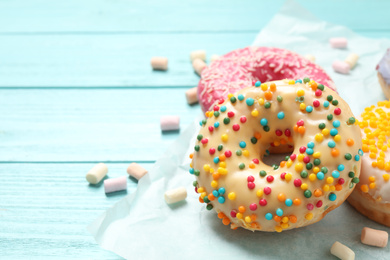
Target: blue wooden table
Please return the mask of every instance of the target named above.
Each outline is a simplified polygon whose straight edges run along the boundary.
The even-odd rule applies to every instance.
[[[194,73],[189,58],[190,51],[203,48],[210,54],[223,54],[231,50],[250,45],[257,34],[281,7],[284,1],[221,1],[193,0],[189,1],[123,0],[80,0],[58,1],[46,0],[14,1],[0,0],[0,258],[74,258],[113,259],[118,257],[113,253],[100,249],[86,230],[86,226],[101,213],[123,197],[125,193],[106,196],[101,185],[91,186],[85,181],[85,173],[97,162],[107,162],[110,177],[125,175],[129,162],[137,162],[148,169],[171,142],[178,137],[178,133],[162,134],[159,128],[160,115],[180,114],[182,130],[200,113],[199,105],[188,106],[184,96],[186,90],[195,86],[199,79]],[[346,26],[367,37],[390,37],[390,1],[319,1],[299,0],[301,4],[321,19]],[[151,56],[165,56],[169,58],[169,69],[166,73],[152,71],[149,64]],[[128,194],[136,189],[137,183],[129,180]]]

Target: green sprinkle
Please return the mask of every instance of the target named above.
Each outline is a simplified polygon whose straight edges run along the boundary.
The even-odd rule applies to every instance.
[[[197,181],[193,181],[193,185],[195,188],[198,184],[198,182]]]
[[[223,122],[225,123],[223,124],[227,124],[226,125],[230,123],[230,119],[226,117],[227,118],[224,118]]]
[[[279,167],[279,165],[273,164],[272,166],[274,170],[277,170]]]
[[[230,98],[231,103],[235,103],[237,100],[234,96]]]
[[[306,83],[310,82],[310,78],[306,77],[303,79],[304,83]]]
[[[214,114],[215,117],[217,117],[221,114],[220,113],[219,111],[215,111]]]
[[[241,156],[242,155],[242,151],[241,150],[237,150],[236,153],[237,156]]]
[[[327,99],[329,102],[333,100],[333,96],[332,95],[329,95],[328,94]]]
[[[333,118],[333,115],[332,114],[328,114],[330,115],[327,115],[327,118],[330,122]]]
[[[277,97],[277,101],[280,102],[284,101],[283,100],[283,97],[279,95]]]
[[[208,196],[205,196],[203,199],[203,200],[205,203],[209,203],[210,201],[208,198]]]
[[[325,123],[320,123],[319,125],[319,129],[324,129],[326,127]]]
[[[286,156],[284,160],[287,161],[290,159],[290,156]]]
[[[206,209],[208,210],[212,210],[213,209],[213,205],[211,204],[207,204]]]
[[[355,177],[355,173],[351,171],[348,173],[348,175],[350,178],[354,178]]]
[[[217,148],[219,152],[220,151],[223,149],[223,145],[221,143],[220,146],[219,144]]]
[[[354,124],[355,122],[355,118],[353,117],[351,117],[349,118],[347,123],[350,124]]]
[[[321,161],[321,160],[317,158],[318,159],[314,159],[313,163],[315,163],[313,164],[317,166],[320,165]]]
[[[307,198],[309,198],[313,195],[312,194],[310,190],[305,190],[304,192],[304,196]]]
[[[195,148],[194,146],[195,151],[199,151],[200,150],[200,146],[199,145],[195,145]]]
[[[321,172],[325,174],[328,173],[328,168],[324,167],[322,167],[321,170]]]
[[[201,134],[197,136],[197,138],[199,141],[202,140],[203,136],[203,134],[202,136]]]
[[[318,84],[317,87],[319,89],[322,91],[324,90],[324,85],[320,84]]]
[[[259,174],[260,174],[261,177],[265,177],[267,175],[266,171],[262,170],[261,170]]]
[[[257,142],[257,138],[253,137],[251,139],[252,144],[256,144]]]
[[[359,178],[357,177],[353,177],[352,182],[356,184],[359,183]]]
[[[267,125],[263,127],[263,129],[265,132],[269,132],[270,131],[270,127]]]
[[[333,100],[332,103],[335,107],[336,106],[338,105],[338,101],[337,100]]]
[[[354,183],[352,181],[349,185],[349,188],[353,188],[354,187]]]
[[[346,161],[347,160],[351,160],[352,159],[352,155],[350,153],[346,153],[345,156]]]
[[[300,175],[302,178],[306,178],[308,176],[308,172],[304,170],[300,173]]]
[[[200,175],[200,171],[198,170],[194,170],[194,174],[195,176],[199,176]]]
[[[266,103],[265,101],[264,107],[267,109],[271,107],[271,103],[267,101]]]
[[[245,164],[244,163],[240,163],[239,166],[240,169],[244,169],[245,168]]]
[[[309,170],[313,168],[313,164],[311,163],[307,163],[306,165],[306,169]]]

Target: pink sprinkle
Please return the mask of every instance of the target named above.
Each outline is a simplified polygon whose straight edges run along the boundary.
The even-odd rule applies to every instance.
[[[282,172],[284,173],[281,173],[280,177],[282,177],[280,178],[284,180],[285,178],[286,172]]]
[[[254,189],[255,188],[255,184],[252,182],[248,182],[248,188],[250,189]]]
[[[226,152],[224,153],[226,157],[231,157],[232,153],[230,150],[226,150],[228,151],[224,151]]]
[[[280,136],[284,133],[279,129],[278,128],[275,132],[275,134],[278,136]]]
[[[234,131],[238,131],[240,128],[241,127],[237,124],[234,124],[232,128],[233,128]]]
[[[318,88],[315,92],[315,94],[318,98],[319,97],[322,95],[322,91],[319,89]]]
[[[335,116],[336,115],[340,115],[341,113],[341,109],[340,108],[336,108],[334,111]]]
[[[302,120],[298,120],[297,123],[298,126],[303,126],[304,125],[304,121],[301,119]]]
[[[270,175],[268,176],[267,177],[267,181],[270,183],[272,183],[274,179],[274,177]]]
[[[303,159],[303,162],[307,164],[308,163],[310,162],[310,157],[309,156],[305,156]]]
[[[319,100],[314,100],[313,103],[314,108],[315,107],[319,107],[320,105],[320,104]]]
[[[306,147],[302,146],[299,148],[300,153],[304,153],[306,151]]]
[[[211,133],[214,129],[214,127],[213,126],[209,126],[208,128]]]
[[[321,200],[316,203],[316,207],[320,208],[323,204],[322,200]]]
[[[258,164],[259,164],[259,160],[256,158],[252,160],[253,163]]]
[[[224,100],[222,97],[220,100],[219,98],[218,104],[221,104],[225,101]]]
[[[288,129],[286,129],[285,132],[284,132],[287,137],[290,137],[291,135],[291,131]]]
[[[232,210],[230,213],[231,217],[235,218],[237,213],[236,210]]]
[[[251,211],[255,211],[257,209],[257,205],[254,203],[252,203],[252,205],[251,203],[249,207]]]
[[[214,106],[213,110],[214,108],[214,111],[218,111],[219,110],[219,106]]]
[[[291,156],[290,154],[290,158],[293,162],[296,158],[296,154],[292,154]]]
[[[242,123],[245,123],[247,120],[248,119],[244,116],[243,115],[240,119],[241,124]]]
[[[209,152],[211,155],[215,153],[216,149],[215,151],[215,148],[211,148],[210,147]]]
[[[338,181],[338,184],[343,185],[345,182],[346,181],[342,178],[341,177]]]
[[[248,182],[254,182],[255,178],[252,176],[248,176],[247,179]]]
[[[208,139],[207,138],[203,138],[201,141],[202,144],[207,144],[208,143]]]
[[[259,205],[262,206],[266,206],[267,204],[267,203],[266,199],[262,199],[259,201]]]
[[[313,210],[314,206],[314,205],[310,203],[308,204],[307,205],[307,209],[309,210]]]
[[[294,186],[296,187],[300,187],[302,183],[303,182],[299,179],[295,179],[294,182]]]
[[[229,118],[230,116],[230,118],[233,117],[235,115],[233,111],[229,111],[227,114]]]
[[[266,195],[269,195],[271,192],[272,191],[270,187],[265,187],[263,190]]]

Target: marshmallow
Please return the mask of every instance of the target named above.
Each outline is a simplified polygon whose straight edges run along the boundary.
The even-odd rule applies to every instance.
[[[187,195],[187,192],[185,188],[183,187],[179,187],[179,188],[171,190],[165,192],[164,197],[167,204],[172,204],[186,199]]]
[[[192,65],[196,73],[200,76],[202,71],[203,71],[203,69],[207,66],[205,62],[203,60],[199,59],[195,59],[192,63]]]
[[[388,242],[388,233],[385,231],[372,229],[367,227],[365,227],[362,229],[361,236],[361,241],[364,245],[365,244],[378,247],[386,247]]]
[[[121,176],[121,177],[109,179],[107,179],[104,181],[104,185],[105,193],[109,193],[119,191],[128,189],[127,188],[127,177],[125,176]]]
[[[190,53],[190,57],[191,61],[194,61],[196,59],[200,59],[204,61],[206,61],[206,51],[204,50],[195,50],[197,51],[193,51]]]
[[[139,165],[140,164],[135,163],[131,163],[128,167],[127,169],[127,173],[131,176],[137,179],[138,180],[142,178],[148,171]]]
[[[211,63],[212,62],[220,58],[220,56],[215,54],[213,54],[210,59]]]
[[[106,175],[108,171],[108,170],[107,166],[103,163],[99,163],[89,170],[87,174],[86,175],[86,180],[91,184],[96,184],[100,182]]]
[[[312,54],[308,54],[304,56],[305,58],[309,60],[313,63],[315,63],[316,59],[315,56],[311,55]]]
[[[355,258],[355,254],[351,249],[344,245],[336,241],[332,246],[330,252],[331,250],[331,254],[332,254],[339,258],[343,260],[354,260]]]
[[[178,116],[162,116],[160,119],[160,126],[162,131],[167,131],[178,130],[180,127],[180,117]]]
[[[168,59],[165,57],[152,57],[151,60],[151,65],[154,70],[159,70],[166,71],[168,68]]]
[[[335,72],[337,72],[343,74],[348,74],[350,70],[350,68],[349,64],[344,61],[338,61],[338,60],[333,62],[332,66]]]
[[[193,87],[195,88],[188,89],[185,93],[187,101],[188,104],[190,105],[195,103],[198,102],[197,91],[197,87]]]
[[[343,37],[339,37],[341,38],[330,38],[329,42],[332,48],[345,48],[347,47],[347,43],[348,43],[347,39]]]
[[[351,70],[352,69],[355,67],[355,66],[359,58],[359,56],[358,55],[354,53],[350,53],[345,60],[345,62],[349,64]]]

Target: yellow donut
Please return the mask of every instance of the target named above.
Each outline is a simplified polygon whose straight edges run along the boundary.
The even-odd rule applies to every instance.
[[[196,176],[194,185],[199,196],[199,201],[206,204],[207,209],[215,209],[225,225],[231,225],[232,230],[241,227],[254,231],[282,231],[312,224],[322,219],[327,213],[340,205],[352,191],[358,180],[361,162],[360,158],[363,154],[360,130],[348,105],[332,90],[307,78],[301,80],[287,80],[262,83],[256,82],[255,86],[248,87],[228,96],[224,102],[214,106],[213,111],[206,112],[206,119],[201,121],[202,127],[197,138],[194,154],[189,155],[192,159],[190,173]],[[292,154],[278,165],[268,166],[262,160],[268,154],[288,151]]]

